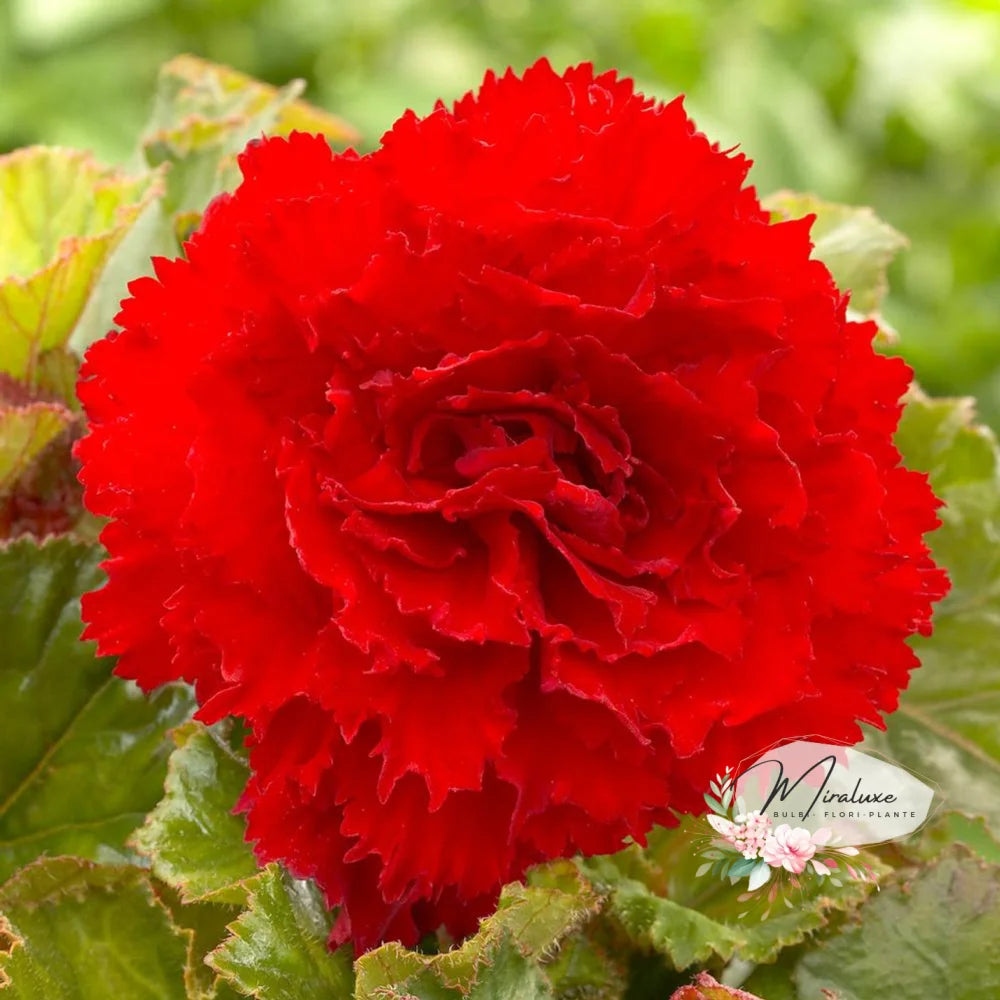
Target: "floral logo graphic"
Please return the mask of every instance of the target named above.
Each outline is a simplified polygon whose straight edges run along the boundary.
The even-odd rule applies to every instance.
[[[748,899],[769,883],[768,901],[773,902],[784,883],[794,889],[802,889],[802,875],[821,880],[826,879],[838,887],[846,880],[877,882],[877,877],[869,865],[862,860],[848,861],[859,856],[857,847],[839,843],[841,838],[826,826],[814,831],[784,823],[774,826],[770,817],[758,810],[748,810],[744,798],[736,793],[736,778],[731,768],[710,782],[710,792],[703,796],[711,811],[705,818],[714,834],[709,847],[700,853],[705,861],[697,870],[698,877],[710,874],[720,879],[728,879],[734,885],[746,877]]]

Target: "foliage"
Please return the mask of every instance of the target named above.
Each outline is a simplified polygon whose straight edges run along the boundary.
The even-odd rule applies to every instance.
[[[0,880],[41,854],[70,854],[99,861],[136,860],[124,841],[161,795],[168,751],[165,731],[189,715],[193,701],[186,689],[170,686],[148,699],[135,687],[111,676],[109,661],[95,658],[91,646],[80,642],[79,594],[99,580],[97,547],[65,538],[48,540],[41,545],[24,537],[0,550],[0,633],[3,637],[3,657],[0,661],[0,699],[5,716],[0,735]]]
[[[232,181],[232,157],[248,134],[326,115],[297,102],[297,88],[272,89],[196,60],[169,63],[144,147],[146,164],[124,175],[68,151],[37,149],[0,163],[8,199],[32,222],[0,240],[0,295],[54,266],[67,294],[54,314],[0,328],[0,498],[33,495],[39,504],[64,505],[64,534],[46,539],[32,520],[5,523],[0,552],[0,705],[0,992],[5,1000],[159,998],[164,1000],[446,998],[637,998],[673,995],[673,1000],[804,1000],[826,991],[845,1000],[870,996],[991,995],[1000,991],[997,894],[1000,890],[1000,750],[995,723],[1000,681],[991,653],[1000,646],[1000,465],[994,435],[975,423],[968,399],[933,399],[914,389],[897,440],[910,465],[926,471],[946,504],[933,546],[954,580],[933,637],[917,643],[924,664],[884,733],[871,733],[868,745],[937,782],[947,806],[916,839],[878,849],[868,862],[883,875],[881,892],[862,882],[814,882],[786,905],[764,896],[766,913],[725,880],[698,880],[699,842],[690,821],[612,856],[545,864],[503,891],[496,911],[461,945],[436,936],[413,952],[391,943],[354,959],[350,947],[327,948],[332,918],[315,886],[271,865],[259,870],[235,807],[247,774],[239,729],[192,722],[193,699],[179,686],[146,698],[80,641],[79,596],[99,580],[102,551],[49,465],[70,473],[68,441],[77,430],[74,348],[99,335],[121,282],[145,269],[151,245],[172,253],[207,200]],[[785,194],[775,209],[817,213],[817,245],[865,315],[880,313],[889,258],[901,239],[870,213]],[[323,118],[327,128],[349,135],[336,119]]]
[[[1000,590],[1000,466],[996,439],[990,430],[974,423],[971,399],[931,399],[915,390],[907,408],[896,440],[913,467],[927,471],[938,496],[944,501],[941,528],[931,537],[936,556],[949,570],[953,588],[936,612],[934,636],[915,643],[924,667],[916,673],[885,733],[871,733],[866,744],[935,781],[949,807],[985,816],[995,829],[1000,829],[1000,733],[996,724],[1000,705]]]
[[[6,953],[0,953],[0,977],[7,977],[10,1000],[45,1000],[57,996],[73,1000],[92,1000],[109,996],[154,1000],[186,1000],[179,972],[185,956],[184,932],[174,926],[141,868],[95,864],[74,858],[43,858],[27,866],[0,887],[0,908],[6,919],[10,943]]]
[[[778,1000],[782,997],[813,998],[826,989],[842,1000],[861,1000],[876,996],[891,996],[900,1000],[922,1000],[931,995],[945,995],[962,1000],[994,995],[1000,990],[1000,955],[994,945],[1000,932],[1000,909],[995,905],[1000,888],[1000,866],[984,864],[957,846],[947,850],[925,868],[900,870],[896,879],[836,935],[813,948],[786,956],[777,970],[762,970],[750,978],[753,987]],[[766,992],[775,981],[782,981],[783,992]]]

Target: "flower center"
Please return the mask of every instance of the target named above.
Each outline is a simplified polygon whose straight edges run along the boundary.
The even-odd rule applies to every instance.
[[[550,406],[516,407],[489,412],[470,411],[468,396],[441,401],[438,408],[420,418],[414,427],[407,451],[405,469],[407,476],[433,480],[450,492],[489,480],[495,488],[513,487],[512,492],[518,494],[516,484],[526,471],[548,473],[543,479],[535,478],[534,500],[541,504],[550,523],[595,542],[616,543],[622,539],[619,507],[634,508],[639,501],[627,487],[630,467],[625,456],[605,438],[617,461],[603,463],[578,428],[586,421],[566,403],[555,399]]]

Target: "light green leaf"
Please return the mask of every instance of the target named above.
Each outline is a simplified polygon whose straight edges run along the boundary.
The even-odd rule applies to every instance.
[[[42,353],[65,345],[108,257],[156,189],[150,177],[129,178],[99,166],[88,154],[59,148],[33,147],[0,157],[0,222],[4,228],[0,245],[0,371],[34,382]]]
[[[840,290],[851,292],[849,316],[855,319],[875,319],[884,334],[891,337],[895,334],[880,317],[881,304],[888,288],[886,272],[897,252],[908,245],[906,238],[892,227],[878,218],[870,208],[828,203],[812,195],[780,190],[763,200],[764,207],[788,220],[811,214],[816,216],[810,233],[814,243],[813,255],[828,266]]]
[[[303,81],[296,81],[291,85],[292,93],[288,96],[280,89],[261,82],[232,69],[189,55],[180,55],[161,66],[159,85],[147,136],[164,131],[186,135],[188,144],[199,145],[199,137],[210,123],[223,125],[236,119],[247,120],[271,108],[274,118],[274,131],[284,135],[293,130],[322,132],[334,143],[354,142],[358,137],[354,129],[340,118],[297,99],[304,89]]]
[[[150,124],[141,141],[146,160],[152,166],[169,165],[163,209],[169,216],[200,214],[214,195],[235,187],[239,180],[236,157],[248,143],[264,134],[286,134],[295,128],[323,132],[330,141],[342,143],[357,138],[354,132],[342,120],[297,100],[306,87],[302,81],[294,81],[279,89],[228,68],[184,54],[166,63],[161,69],[155,105]]]
[[[1000,465],[995,437],[989,430],[974,423],[970,401],[930,399],[915,390],[905,410],[896,441],[909,467],[928,472],[936,494],[946,503],[940,514],[943,525],[928,538],[938,560],[949,572],[953,589],[936,609],[934,635],[913,641],[922,663],[884,733],[870,732],[865,744],[937,783],[946,807],[986,817],[995,830],[1000,830],[1000,665]]]
[[[520,977],[525,996],[543,995],[543,980],[536,974],[538,964],[554,953],[560,942],[596,914],[602,900],[568,862],[556,862],[533,871],[532,886],[513,883],[503,888],[496,913],[482,922],[479,932],[460,946],[438,955],[428,956],[409,951],[396,944],[387,944],[362,956],[357,963],[357,1000],[372,1000],[386,996],[451,996],[453,992],[478,997],[519,995],[508,991],[507,979],[494,977],[494,966],[503,966],[504,975]]]
[[[319,892],[313,883],[293,879],[278,866],[272,865],[248,882],[248,908],[230,928],[231,936],[208,956],[207,962],[219,975],[242,993],[265,1000],[347,1000],[353,996],[353,978],[349,945],[330,953],[327,946],[331,920]]]
[[[758,861],[748,875],[750,875],[747,888],[751,892],[758,889],[768,882],[771,876],[771,870],[766,861]],[[730,875],[734,874],[731,869]]]
[[[446,987],[426,968],[419,969],[403,983],[395,983],[379,989],[377,995],[380,1000],[548,1000],[554,996],[553,989],[538,963],[525,957],[511,941],[508,935],[504,936],[481,955],[477,978],[467,986],[467,991]]]
[[[169,750],[166,731],[188,717],[193,703],[187,688],[166,687],[147,700],[135,686],[111,676],[112,661],[94,657],[92,644],[80,642],[79,594],[100,584],[101,548],[62,538],[42,542],[24,538],[0,549],[0,634],[4,642],[0,662],[0,703],[5,711],[0,738],[0,879],[41,854],[75,854],[99,860],[133,860],[124,842],[161,795]]]
[[[860,920],[846,926],[840,933],[805,953],[795,968],[794,979],[800,1000],[819,996],[822,989],[832,990],[840,1000],[868,1000],[872,997],[891,997],[895,1000],[920,1000],[946,996],[951,1000],[975,1000],[1000,994],[1000,905],[1000,866],[985,865],[960,849],[954,849],[936,862],[886,887],[860,911]]]
[[[142,276],[152,274],[151,258],[156,256],[175,257],[179,249],[170,215],[164,208],[162,198],[156,198],[145,206],[110,258],[90,296],[71,337],[70,346],[80,355],[94,342],[104,337],[112,329],[122,301],[128,294],[127,287],[130,282]]]
[[[873,885],[849,879],[837,887],[828,880],[802,875],[799,889],[787,886],[771,900],[768,892],[759,891],[752,900],[741,899],[748,887],[741,882],[734,886],[727,880],[698,879],[699,851],[706,839],[703,822],[688,817],[676,830],[656,829],[650,835],[648,848],[633,847],[616,855],[586,859],[580,863],[585,874],[611,895],[606,910],[632,944],[665,955],[677,970],[718,958],[728,961],[734,956],[757,962],[771,962],[782,949],[799,942],[821,927],[838,911],[853,909],[866,899]],[[880,873],[888,868],[867,857],[860,858]],[[787,908],[781,901],[787,897],[793,905]]]
[[[245,901],[246,891],[242,882],[259,872],[251,849],[244,839],[245,822],[232,811],[247,779],[248,767],[217,734],[201,725],[193,722],[174,730],[173,738],[177,748],[170,756],[165,787],[166,795],[132,838],[132,844],[144,855],[150,858],[153,872],[165,882],[177,889],[185,903],[196,900],[241,903]]]
[[[5,1000],[103,1000],[187,1000],[182,974],[187,935],[173,926],[168,913],[153,892],[143,870],[124,866],[100,866],[75,858],[44,858],[26,867],[0,888],[0,912],[6,920],[13,946],[6,953],[0,949],[0,983],[6,975]]]
[[[79,352],[109,332],[129,281],[151,272],[151,256],[176,257],[181,251],[182,243],[198,223],[209,202],[220,193],[235,188],[240,178],[236,158],[248,142],[265,134],[286,135],[294,129],[323,132],[331,142],[340,146],[357,138],[353,129],[340,119],[297,99],[305,87],[301,80],[277,89],[230,69],[184,54],[162,66],[152,118],[140,141],[144,162],[165,172],[164,196],[148,206],[113,256],[74,334],[73,345]]]
[[[0,407],[0,497],[14,486],[48,444],[57,438],[72,422],[74,418],[70,410],[60,404],[36,401],[25,406],[11,407]]]

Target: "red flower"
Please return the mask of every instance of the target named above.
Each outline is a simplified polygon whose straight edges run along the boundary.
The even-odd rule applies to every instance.
[[[745,181],[747,160],[721,152],[693,128],[678,100],[664,106],[635,94],[631,82],[581,66],[560,77],[543,61],[520,77],[488,75],[480,92],[422,118],[406,114],[370,156],[333,155],[322,138],[300,134],[253,144],[242,157],[243,185],[212,204],[183,261],[157,261],[157,276],[136,281],[118,319],[123,330],[90,349],[80,390],[92,430],[79,448],[89,508],[113,519],[104,532],[109,583],[84,601],[89,636],[145,689],[179,678],[195,683],[206,722],[237,714],[252,727],[252,776],[242,802],[258,854],[318,880],[341,913],[333,936],[366,948],[388,938],[410,943],[442,922],[461,934],[529,864],[559,855],[613,851],[678,810],[696,810],[709,774],[777,740],[815,734],[848,741],[894,706],[915,660],[905,638],[928,630],[931,606],[947,586],[922,541],[938,506],[923,476],[903,469],[891,440],[910,373],[904,363],[872,352],[873,325],[845,321],[845,298],[810,254],[809,220],[772,225]]]

